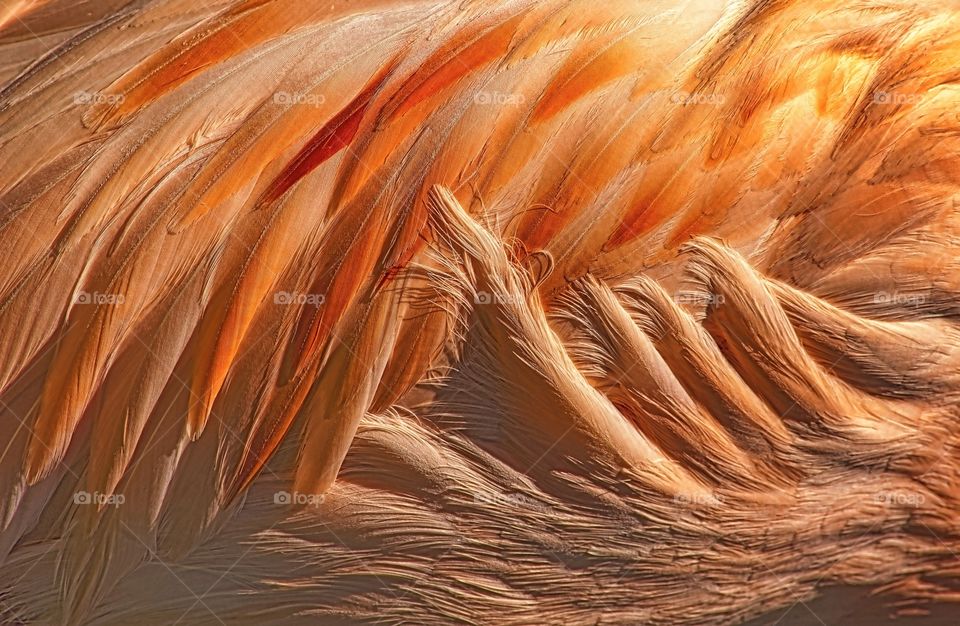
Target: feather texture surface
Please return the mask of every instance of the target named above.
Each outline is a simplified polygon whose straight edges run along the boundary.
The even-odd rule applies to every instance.
[[[0,7],[0,540],[0,621],[13,624],[416,623],[420,624],[797,623],[887,619],[947,624],[960,611],[958,413],[960,394],[960,217],[958,206],[960,7],[949,0],[610,0],[215,0],[14,0]]]

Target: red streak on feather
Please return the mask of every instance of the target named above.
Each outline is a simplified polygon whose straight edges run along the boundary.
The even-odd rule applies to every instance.
[[[261,203],[269,205],[285,194],[293,185],[330,158],[351,144],[359,129],[361,121],[374,95],[382,85],[391,68],[388,67],[373,78],[363,91],[358,94],[351,102],[324,125],[310,140],[264,193]]]

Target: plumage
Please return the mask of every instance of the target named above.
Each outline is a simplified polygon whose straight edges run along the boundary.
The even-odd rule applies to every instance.
[[[324,623],[743,623],[874,622],[895,615],[922,623],[952,623],[958,597],[958,313],[957,122],[960,7],[949,1],[881,0],[609,0],[212,0],[14,0],[0,7],[0,562],[0,622],[13,624]]]

